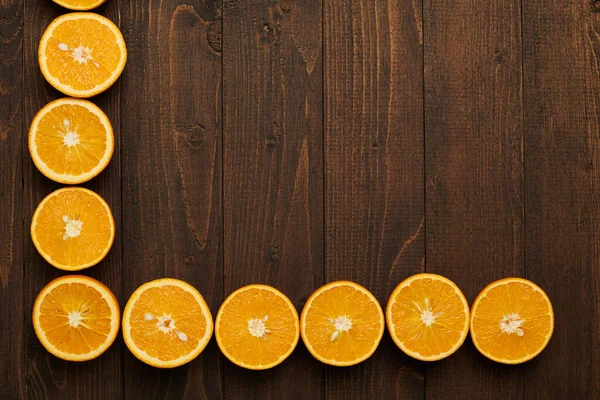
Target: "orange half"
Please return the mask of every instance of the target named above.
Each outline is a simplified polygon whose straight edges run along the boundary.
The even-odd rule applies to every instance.
[[[120,76],[125,66],[127,58],[127,52],[124,38],[116,25],[108,19],[95,13],[83,12],[76,12],[63,15],[55,19],[48,27],[42,36],[38,51],[39,64],[42,73],[48,82],[58,90],[72,97],[87,98],[98,94],[109,88]]]
[[[299,339],[299,324],[298,315],[291,301],[282,293],[271,286],[254,284],[240,288],[231,294],[221,306],[216,317],[215,330],[218,345],[225,356],[231,361],[241,367],[256,370],[262,370],[274,367],[284,361],[294,351]]]
[[[57,190],[46,197],[38,206],[33,216],[31,227],[31,234],[34,245],[40,254],[52,265],[62,270],[75,271],[90,267],[97,264],[106,256],[113,244],[115,233],[115,223],[109,206],[99,195],[88,189],[77,187],[69,187]]]
[[[375,297],[365,288],[353,282],[347,281],[337,281],[323,286],[313,293],[307,301],[301,315],[301,330],[302,338],[307,348],[312,355],[323,363],[336,366],[348,366],[357,364],[367,359],[374,353],[380,342],[385,328],[384,316],[380,305]]]
[[[466,298],[457,286],[447,278],[435,274],[423,273],[409,277],[398,285],[391,294],[386,309],[386,320],[391,337],[399,348],[409,356],[422,361],[434,361],[442,359],[454,353],[464,342],[469,330],[469,308]]]
[[[213,321],[209,308],[201,295],[194,287],[183,281],[176,279],[164,278],[145,283],[134,292],[128,301],[123,314],[123,337],[128,348],[138,359],[150,365],[160,368],[172,368],[188,363],[197,357],[204,349],[208,343],[213,333]]]
[[[486,357],[497,362],[507,364],[517,364],[525,362],[535,357],[544,350],[551,338],[554,327],[554,317],[552,305],[547,295],[541,288],[531,281],[520,278],[507,278],[490,283],[477,297],[473,304],[471,314],[471,337],[477,349]]]
[[[36,167],[47,177],[55,181],[66,184],[78,184],[92,179],[105,169],[111,159],[114,149],[114,136],[112,127],[108,118],[97,106],[87,100],[64,98],[52,102],[43,107],[34,118],[29,131],[29,150]]]
[[[120,316],[119,305],[114,295],[105,285],[94,279],[85,276],[67,275],[54,280],[41,290],[35,301],[32,316],[34,330],[42,345],[52,354],[62,359],[72,361],[86,361],[96,358],[109,348],[116,338],[119,328]]]
[[[52,0],[56,3],[68,9],[73,10],[77,10],[81,11],[93,9],[103,4],[107,0]]]

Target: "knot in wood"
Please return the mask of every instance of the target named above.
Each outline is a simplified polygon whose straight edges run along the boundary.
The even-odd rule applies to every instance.
[[[263,26],[263,35],[268,38],[274,38],[276,34],[275,29],[274,29],[268,24],[266,22]]]
[[[494,55],[493,57],[495,62],[499,65],[504,63],[505,56],[503,51],[501,50],[496,50],[494,51]]]
[[[292,8],[290,1],[286,0],[282,0],[280,4],[280,8],[283,13],[287,13],[291,12]]]
[[[212,50],[218,53],[222,53],[222,23],[220,19],[211,23],[207,31],[207,40]]]

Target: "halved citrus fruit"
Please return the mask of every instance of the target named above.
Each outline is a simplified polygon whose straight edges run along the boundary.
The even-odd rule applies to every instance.
[[[114,140],[113,129],[107,116],[95,105],[87,100],[64,98],[52,102],[43,107],[34,118],[29,131],[29,150],[36,167],[47,177],[58,182],[68,184],[76,184],[85,182],[97,176],[108,164],[112,156],[114,148]]]
[[[70,187],[57,190],[46,197],[38,206],[33,216],[31,227],[31,234],[34,245],[42,256],[52,265],[62,270],[75,271],[90,267],[100,262],[109,251],[113,243],[115,234],[115,225],[111,211],[108,205],[99,195],[88,189],[77,187]]]
[[[472,305],[470,330],[472,339],[476,347],[483,355],[496,362],[507,364],[519,364],[530,360],[538,355],[547,345],[552,335],[554,327],[554,317],[552,305],[547,295],[539,286],[528,280],[520,278],[507,278],[490,283],[477,297]]]
[[[262,370],[274,367],[284,361],[294,351],[299,339],[299,324],[298,315],[291,301],[282,293],[271,286],[254,284],[240,288],[231,294],[220,307],[215,322],[215,332],[218,345],[225,356],[231,361],[241,367],[256,370]]]
[[[348,366],[358,364],[371,356],[379,345],[385,328],[384,316],[380,305],[375,297],[365,288],[353,282],[347,281],[336,281],[323,286],[313,293],[306,302],[301,315],[301,330],[302,338],[309,352],[321,362],[335,366]]]
[[[35,332],[42,345],[52,354],[62,359],[72,361],[86,361],[97,357],[109,348],[116,338],[119,329],[120,317],[119,305],[114,295],[105,285],[94,279],[85,276],[67,275],[54,280],[44,287],[37,297],[34,304],[32,320]]]
[[[93,9],[103,4],[107,0],[52,0],[56,3],[66,8],[73,10],[81,10],[79,11],[89,10]]]
[[[98,94],[110,87],[120,76],[126,63],[127,53],[125,42],[121,33],[117,26],[108,19],[95,13],[82,12],[64,14],[57,18],[48,26],[41,39],[38,52],[39,63],[42,72],[47,81],[58,90],[73,97],[87,98]]]
[[[443,276],[427,273],[422,273],[407,278],[396,287],[389,298],[386,310],[386,320],[391,337],[399,348],[409,356],[422,361],[434,361],[442,359],[454,353],[464,342],[469,330],[469,309],[467,301],[460,289],[451,281]]]
[[[177,279],[164,278],[148,282],[142,285],[133,293],[128,301],[123,314],[123,335],[126,345],[136,358],[148,364],[160,368],[171,368],[183,365],[195,359],[204,349],[208,343],[213,333],[213,320],[209,309],[201,294],[192,285]]]

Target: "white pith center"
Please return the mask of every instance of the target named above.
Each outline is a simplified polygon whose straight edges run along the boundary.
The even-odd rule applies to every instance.
[[[348,332],[352,327],[352,320],[346,316],[348,315],[339,316],[334,319],[327,320],[334,325],[335,329],[331,336],[331,341],[334,341],[338,339],[342,332]]]
[[[520,337],[524,336],[524,332],[521,327],[525,320],[521,319],[517,313],[512,313],[503,316],[500,322],[500,328],[503,333],[511,334],[515,334]]]
[[[70,219],[68,216],[64,215],[63,220],[65,223],[65,232],[63,236],[63,241],[68,239],[77,237],[81,234],[83,222],[76,219]]]
[[[97,68],[100,65],[95,61],[91,55],[92,51],[90,48],[82,46],[81,45],[75,48],[72,48],[68,45],[64,43],[60,43],[58,46],[59,49],[68,53],[74,60],[81,64],[88,63],[86,62],[91,61]]]
[[[248,326],[248,330],[252,336],[263,339],[267,339],[266,333],[267,334],[272,332],[267,328],[265,324],[268,320],[268,315],[265,315],[262,319],[255,318],[247,321]]]
[[[417,309],[420,314],[421,321],[428,327],[429,327],[435,322],[437,317],[441,316],[444,312],[433,313],[433,310],[429,303],[429,299],[425,297],[425,306],[423,309],[418,302],[414,303]]]
[[[156,326],[158,330],[166,334],[172,334],[176,336],[180,340],[183,342],[187,342],[188,338],[186,334],[180,330],[175,326],[175,322],[170,314],[164,314],[160,317],[157,317],[147,312],[144,316],[145,321],[151,321],[156,319]]]
[[[74,311],[68,314],[68,323],[70,327],[76,328],[82,323],[83,319],[81,313],[77,311]]]
[[[70,120],[66,119],[64,120],[63,121],[63,125],[66,130],[66,132],[63,137],[63,144],[69,148],[75,146],[80,143],[78,133],[71,131],[71,125]]]
[[[64,136],[63,141],[64,145],[71,147],[76,145],[80,143],[78,134],[74,132],[69,132]]]

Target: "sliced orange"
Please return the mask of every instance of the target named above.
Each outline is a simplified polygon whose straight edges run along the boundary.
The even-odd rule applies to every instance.
[[[66,8],[73,10],[80,10],[80,11],[93,9],[103,4],[107,0],[52,0],[56,3]]]
[[[123,314],[123,335],[126,345],[136,358],[148,364],[160,368],[171,368],[183,365],[195,359],[204,349],[208,343],[213,333],[213,321],[209,308],[200,293],[192,285],[177,279],[164,278],[148,282],[142,285],[133,293],[128,301]]]
[[[29,131],[29,149],[33,160],[38,169],[47,177],[58,182],[68,184],[76,184],[85,182],[97,176],[108,164],[112,156],[114,148],[114,139],[113,130],[109,120],[99,107],[88,101],[79,99],[63,98],[52,102],[43,107],[34,118]]]
[[[120,315],[119,305],[114,295],[105,285],[94,279],[85,276],[73,275],[67,275],[54,280],[44,287],[37,297],[34,305],[32,318],[35,332],[42,345],[52,354],[62,359],[72,361],[86,361],[96,358],[109,348],[116,338],[119,329]]]
[[[97,14],[85,12],[77,12],[63,15],[57,18],[48,26],[41,39],[38,52],[39,63],[42,72],[47,81],[58,90],[73,97],[87,98],[98,94],[109,88],[120,76],[126,63],[127,53],[125,42],[121,33],[117,26],[108,19]]]
[[[371,356],[379,345],[385,328],[384,316],[380,305],[375,297],[365,288],[353,282],[347,281],[336,281],[323,286],[315,291],[306,302],[301,315],[301,330],[302,338],[308,350],[315,358],[324,363],[335,366],[348,366],[358,364]]]
[[[547,295],[541,288],[531,281],[520,278],[507,278],[490,283],[477,297],[472,305],[471,318],[471,337],[477,349],[486,357],[497,362],[507,364],[519,364],[530,360],[538,355],[547,345],[552,335],[554,328],[554,317],[552,305]]]
[[[69,187],[57,190],[46,197],[39,205],[34,213],[31,225],[31,234],[34,245],[42,256],[52,265],[62,270],[75,271],[90,267],[101,261],[109,251],[113,243],[115,234],[115,223],[109,206],[99,195],[88,189],[77,187]]]
[[[216,317],[215,328],[217,343],[224,355],[231,361],[241,367],[256,370],[262,370],[274,367],[284,361],[294,351],[299,339],[299,324],[298,315],[291,301],[281,292],[271,286],[254,284],[239,289],[232,293],[221,306]]]
[[[428,273],[422,273],[407,278],[396,287],[389,298],[386,310],[386,320],[391,337],[399,348],[408,355],[416,359],[424,361],[434,361],[442,359],[451,355],[463,344],[469,330],[469,309],[467,301],[460,289],[450,280],[442,276]]]

